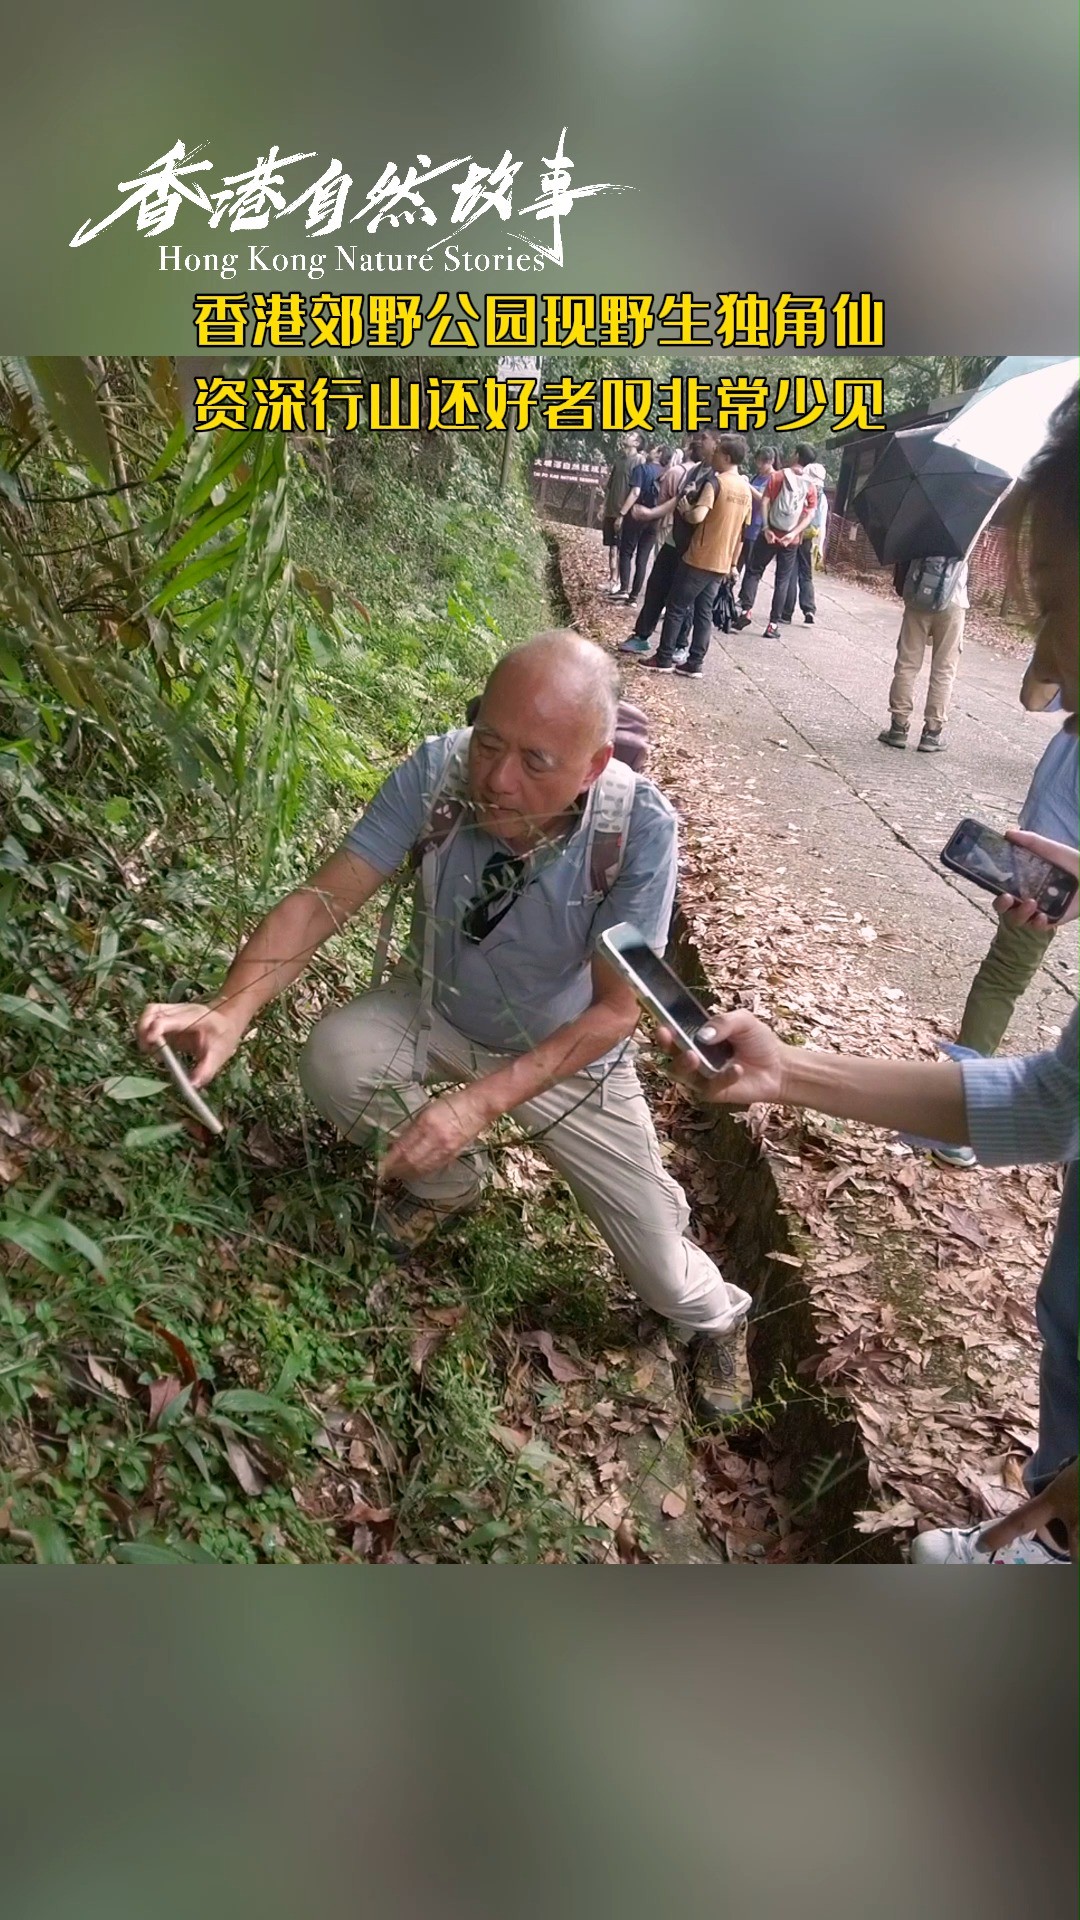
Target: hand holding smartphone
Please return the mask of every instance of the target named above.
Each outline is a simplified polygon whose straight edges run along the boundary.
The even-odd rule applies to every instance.
[[[682,1047],[696,1056],[708,1074],[720,1074],[732,1058],[733,1049],[726,1041],[703,1046],[697,1037],[703,1027],[710,1026],[712,1016],[688,990],[673,971],[648,945],[641,933],[629,923],[621,923],[599,935],[598,948],[608,962],[628,983],[642,1004],[665,1026],[671,1029]]]
[[[1075,875],[1029,848],[1018,845],[978,821],[969,818],[961,821],[940,856],[943,865],[995,896],[1008,895],[1017,901],[1031,900],[1048,922],[1056,924],[1066,915],[1076,895],[1078,883]]]

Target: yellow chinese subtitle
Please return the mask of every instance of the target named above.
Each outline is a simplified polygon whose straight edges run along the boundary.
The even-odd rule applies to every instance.
[[[197,376],[195,384],[195,427],[198,432],[262,430],[315,434],[341,430],[442,432],[523,430],[535,421],[551,432],[631,431],[689,433],[708,425],[741,433],[766,429],[775,434],[805,432],[823,420],[831,433],[885,430],[883,379],[857,377],[817,378],[730,378],[711,383],[688,375],[660,382],[649,378],[547,379],[444,378],[434,374],[418,380],[392,376],[382,379],[318,374],[308,378],[292,375],[243,377]]]
[[[841,293],[830,305],[823,296],[782,292],[773,302],[756,293],[719,293],[712,300],[687,293],[606,295],[534,294],[472,296],[466,292],[439,292],[426,304],[421,294],[344,294],[291,292],[198,294],[193,302],[196,345],[209,350],[406,350],[416,342],[435,350],[550,349],[640,349],[646,346],[704,349],[869,349],[884,346],[884,303],[868,292]]]

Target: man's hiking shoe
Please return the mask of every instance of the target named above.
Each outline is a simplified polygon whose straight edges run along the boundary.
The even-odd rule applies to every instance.
[[[780,637],[780,625],[776,622],[770,621],[767,625],[764,631],[764,637],[769,638],[775,638]]]
[[[667,673],[675,671],[674,660],[665,661],[661,659],[657,653],[641,659],[640,664],[644,667]]]
[[[815,615],[811,613],[804,613],[803,617],[804,625],[810,626],[815,624]]]
[[[703,673],[703,666],[691,664],[687,661],[681,662],[676,658],[675,665],[675,671],[683,677],[701,677]]]
[[[747,1321],[744,1317],[729,1334],[700,1334],[691,1343],[689,1353],[691,1395],[694,1414],[703,1425],[712,1425],[743,1412],[752,1399],[746,1350]]]
[[[737,631],[742,631],[751,625],[752,615],[748,612],[742,610],[736,617],[732,623],[732,630]]]
[[[944,750],[944,745],[941,728],[935,729],[925,726],[916,751],[926,753],[934,753]]]
[[[628,639],[618,645],[617,651],[623,654],[636,655],[649,653],[651,643],[649,639],[631,633]]]
[[[472,1208],[477,1202],[470,1201],[452,1208],[435,1206],[416,1197],[406,1190],[398,1189],[392,1196],[382,1192],[378,1194],[373,1221],[373,1229],[389,1246],[397,1258],[405,1259],[415,1252],[441,1227]]]
[[[891,747],[902,749],[908,746],[909,725],[893,718],[888,729],[882,731],[878,736],[879,742]]]

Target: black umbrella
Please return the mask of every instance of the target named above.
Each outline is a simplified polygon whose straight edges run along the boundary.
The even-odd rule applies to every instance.
[[[905,562],[930,555],[963,558],[996,506],[1012,484],[1013,476],[995,465],[937,440],[935,426],[896,432],[885,447],[853,501],[854,509],[881,563]]]

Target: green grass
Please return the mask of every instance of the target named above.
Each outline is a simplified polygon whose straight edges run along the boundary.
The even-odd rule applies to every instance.
[[[229,1124],[220,1143],[192,1133],[156,1072],[132,1053],[131,1027],[146,1000],[213,990],[243,928],[337,843],[384,773],[421,735],[456,723],[499,652],[548,622],[542,542],[523,497],[496,498],[492,466],[467,447],[437,492],[400,452],[366,442],[353,449],[333,500],[306,472],[295,475],[290,539],[295,560],[332,584],[336,608],[350,609],[340,650],[313,643],[297,679],[288,781],[293,827],[265,878],[254,833],[237,842],[234,820],[209,787],[183,788],[167,748],[133,720],[125,765],[85,717],[74,729],[55,692],[20,682],[0,720],[0,1008],[0,1561],[177,1557],[260,1562],[333,1560],[356,1555],[523,1560],[587,1556],[592,1545],[542,1458],[510,1454],[495,1432],[525,1395],[550,1413],[562,1390],[514,1370],[506,1329],[539,1324],[586,1343],[602,1340],[608,1317],[604,1277],[568,1195],[553,1185],[523,1225],[520,1203],[506,1192],[400,1272],[373,1237],[367,1169],[305,1111],[294,1076],[297,1045],[321,1006],[364,984],[371,919],[322,957],[214,1084],[212,1099]],[[432,1310],[449,1318],[420,1371],[411,1357]],[[346,1520],[355,1503],[394,1515],[393,1523]]]

